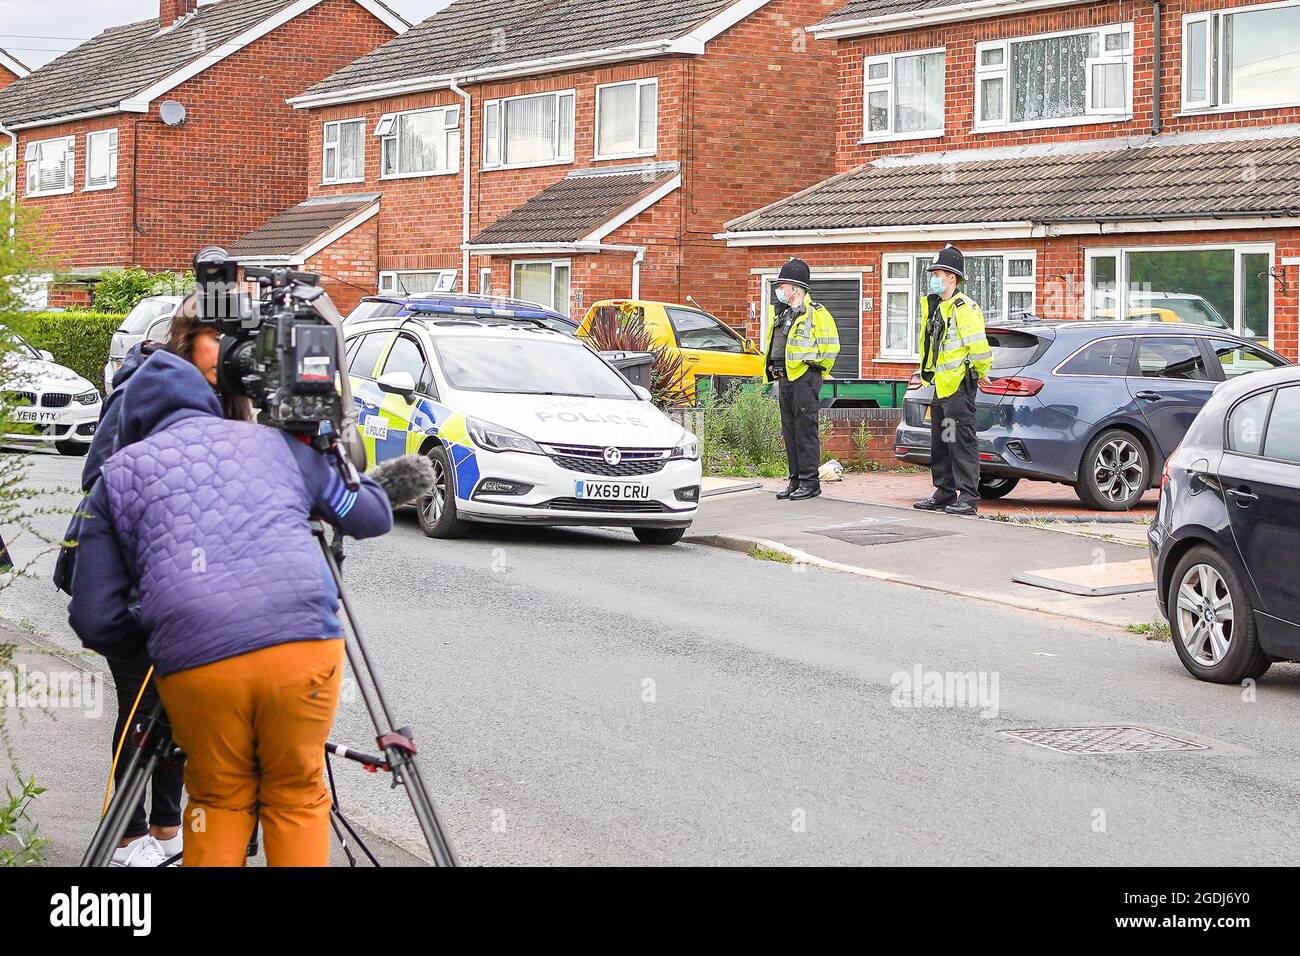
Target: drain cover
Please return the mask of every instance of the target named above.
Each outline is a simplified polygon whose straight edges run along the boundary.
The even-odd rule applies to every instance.
[[[856,545],[867,546],[910,541],[915,541],[952,535],[956,532],[910,527],[896,524],[868,527],[836,528],[813,530],[814,533]]]
[[[1005,735],[1027,743],[1068,754],[1114,754],[1199,751],[1210,749],[1203,745],[1147,729],[1128,726],[1108,726],[1000,731]]]

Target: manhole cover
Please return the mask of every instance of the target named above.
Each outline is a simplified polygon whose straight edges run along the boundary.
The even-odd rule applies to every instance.
[[[1113,754],[1196,751],[1210,749],[1203,745],[1147,729],[1127,726],[1110,726],[1001,731],[1005,735],[1027,743],[1068,754]]]
[[[956,532],[910,527],[897,524],[884,525],[858,528],[835,528],[814,530],[813,533],[843,541],[854,545],[867,546],[910,541],[915,541],[952,535]]]

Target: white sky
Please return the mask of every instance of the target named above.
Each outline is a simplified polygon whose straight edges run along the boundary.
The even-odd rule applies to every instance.
[[[150,18],[158,13],[158,0],[0,0],[0,46],[27,65],[37,67],[111,26]],[[447,4],[451,0],[387,0],[387,5],[414,24]]]

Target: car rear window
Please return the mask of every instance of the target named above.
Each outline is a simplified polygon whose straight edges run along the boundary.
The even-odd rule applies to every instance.
[[[386,318],[396,316],[403,308],[402,304],[380,301],[362,301],[345,320],[349,324],[377,318]]]
[[[1028,332],[1008,330],[988,330],[986,336],[993,353],[993,369],[1001,370],[1022,368],[1035,359],[1046,343],[1037,335]]]
[[[1061,374],[1084,375],[1115,376],[1123,377],[1127,375],[1133,353],[1133,340],[1129,338],[1113,338],[1100,340],[1089,345],[1066,362],[1060,369]]]

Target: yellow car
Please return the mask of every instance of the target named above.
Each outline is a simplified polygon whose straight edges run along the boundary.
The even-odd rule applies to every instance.
[[[591,342],[593,325],[599,317],[617,321],[624,328],[630,319],[639,318],[650,338],[650,344],[680,355],[684,374],[683,387],[690,402],[694,401],[697,376],[703,375],[759,377],[763,374],[764,357],[754,342],[743,337],[716,317],[693,306],[642,300],[605,300],[592,305],[580,324],[578,336]],[[610,342],[593,342],[599,348],[608,349]]]

